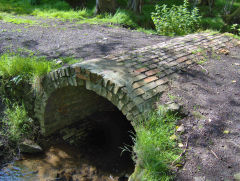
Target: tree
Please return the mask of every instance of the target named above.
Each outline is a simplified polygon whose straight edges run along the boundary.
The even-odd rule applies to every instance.
[[[136,13],[141,13],[142,12],[142,8],[143,0],[129,0],[128,3],[129,10],[130,9],[132,10]]]
[[[116,0],[96,0],[96,14],[105,13],[115,13],[116,9]]]

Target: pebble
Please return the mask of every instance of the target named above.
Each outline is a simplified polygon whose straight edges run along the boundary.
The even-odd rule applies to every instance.
[[[177,132],[184,132],[185,130],[184,126],[182,125],[180,125],[177,130]]]

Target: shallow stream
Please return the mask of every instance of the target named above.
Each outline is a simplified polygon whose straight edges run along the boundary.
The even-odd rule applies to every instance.
[[[131,158],[131,152],[122,152],[122,148],[127,145],[132,145],[132,140],[129,132],[132,129],[127,122],[120,121],[121,115],[114,114],[116,121],[108,122],[112,115],[108,113],[107,116],[105,114],[103,121],[99,122],[84,139],[86,144],[81,145],[71,145],[62,139],[59,135],[55,137],[50,141],[48,141],[49,146],[46,148],[44,153],[39,155],[22,155],[19,160],[10,163],[0,170],[0,181],[59,181],[72,181],[127,181],[129,175],[134,171],[134,164]]]

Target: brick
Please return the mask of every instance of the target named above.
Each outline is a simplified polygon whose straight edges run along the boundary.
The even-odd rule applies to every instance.
[[[152,69],[154,70],[150,70],[144,73],[148,76],[151,76],[157,74],[159,71],[159,69]]]
[[[76,77],[83,80],[89,80],[89,77],[86,76],[81,74],[76,74]]]
[[[127,108],[130,112],[135,106],[136,105],[132,102],[131,102],[127,104]]]
[[[146,78],[143,80],[146,84],[147,83],[154,81],[158,79],[156,76],[152,76],[150,77]]]
[[[155,82],[157,83],[155,84],[160,85],[164,84],[168,82],[168,78],[167,77],[165,78],[159,79],[159,80]]]
[[[150,83],[149,83],[143,86],[142,88],[145,92],[149,90],[153,89],[157,86],[156,82],[152,82]]]
[[[177,61],[179,63],[183,62],[187,60],[187,57],[180,57],[182,58],[178,58]]]
[[[134,91],[137,96],[144,94],[145,92],[143,89],[139,88],[135,90]]]
[[[189,65],[193,63],[191,60],[189,60],[185,62],[188,66]]]
[[[136,82],[132,85],[133,89],[136,89],[145,85],[143,81],[138,81],[140,82]]]
[[[144,72],[148,70],[146,67],[141,67],[143,68],[138,68],[140,69],[135,70],[135,72],[140,73]]]
[[[170,67],[172,67],[178,64],[179,63],[174,61],[170,63],[167,65]]]

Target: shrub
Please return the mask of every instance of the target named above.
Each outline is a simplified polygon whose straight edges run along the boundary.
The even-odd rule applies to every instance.
[[[183,35],[191,33],[195,31],[199,28],[200,17],[197,8],[195,8],[191,11],[187,10],[189,5],[188,0],[184,0],[184,4],[179,6],[174,5],[170,8],[167,8],[167,5],[161,5],[163,6],[156,5],[155,9],[157,11],[152,13],[152,19],[156,27],[157,32],[162,35],[166,35],[170,36],[177,35]]]

